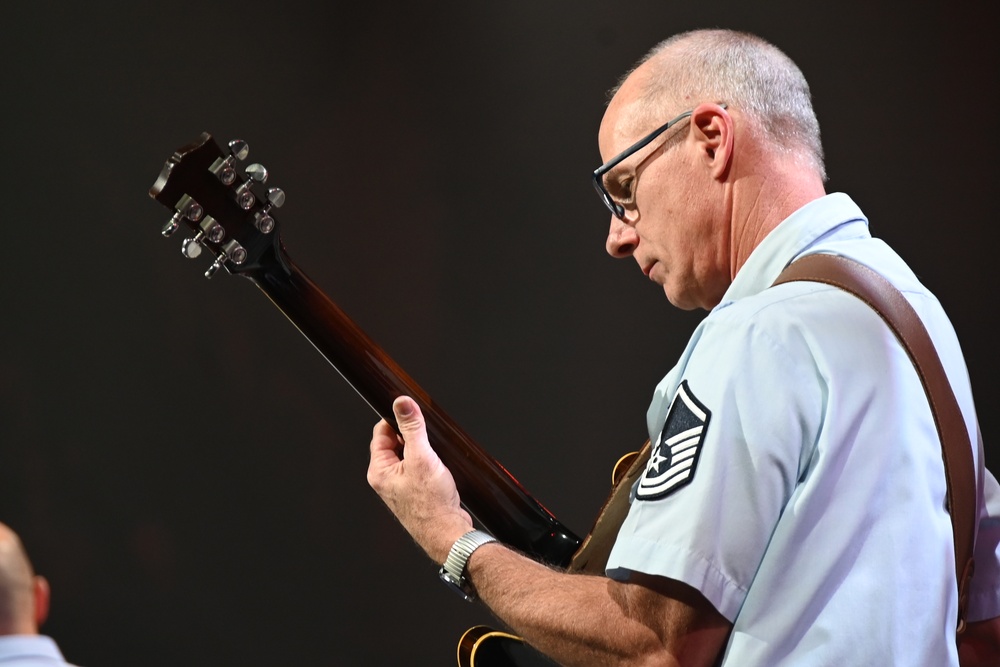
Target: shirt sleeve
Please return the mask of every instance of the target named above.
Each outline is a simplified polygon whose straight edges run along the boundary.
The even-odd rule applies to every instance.
[[[664,387],[650,409],[650,424],[658,423],[658,433],[651,428],[652,454],[646,472],[633,491],[632,506],[609,559],[607,575],[616,579],[627,579],[635,571],[681,581],[700,591],[724,616],[733,621],[742,605],[777,522],[800,473],[804,451],[813,441],[823,385],[806,342],[797,332],[772,321],[724,320],[701,332],[696,354],[684,359],[668,378],[676,378],[677,387]]]
[[[967,618],[971,622],[989,619],[1000,616],[1000,485],[992,474],[986,469],[983,481],[983,491],[984,501],[981,507],[978,531],[974,553],[975,563],[973,578],[971,582]]]

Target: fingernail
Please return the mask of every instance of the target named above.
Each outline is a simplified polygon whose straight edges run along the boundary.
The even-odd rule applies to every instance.
[[[399,416],[404,417],[410,416],[413,412],[413,407],[411,401],[403,397],[396,398],[396,404],[395,408]]]

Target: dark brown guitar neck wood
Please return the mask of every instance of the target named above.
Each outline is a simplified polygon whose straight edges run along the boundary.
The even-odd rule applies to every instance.
[[[452,474],[466,509],[490,532],[504,543],[556,566],[567,566],[581,541],[525,490],[503,467],[468,436],[450,417],[437,407],[424,390],[387,355],[279,249],[273,261],[262,262],[265,269],[245,275],[255,283],[379,415],[395,426],[391,405],[399,395],[408,395],[418,402],[426,420],[430,442]]]

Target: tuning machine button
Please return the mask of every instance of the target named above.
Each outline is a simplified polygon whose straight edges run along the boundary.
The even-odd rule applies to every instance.
[[[269,188],[267,195],[268,203],[262,210],[257,212],[254,217],[254,224],[261,233],[268,234],[272,232],[276,223],[270,213],[271,208],[280,208],[283,204],[285,200],[285,193],[279,188]]]
[[[244,161],[248,155],[249,151],[247,142],[237,139],[229,142],[228,146],[230,151],[230,155],[223,159],[217,159],[210,168],[210,169],[219,179],[224,185],[232,185],[236,179],[235,160]]]
[[[248,254],[246,250],[235,240],[230,240],[222,246],[212,265],[205,272],[205,277],[211,279],[226,262],[232,262],[233,264],[240,265],[246,261]]]
[[[282,207],[285,202],[285,192],[279,188],[270,188],[268,191],[267,198],[270,204],[277,208]]]
[[[204,208],[188,195],[183,195],[178,202],[175,208],[175,213],[162,229],[161,234],[165,237],[169,237],[179,228],[180,224],[185,218],[193,222],[197,222],[202,219],[204,212]]]
[[[161,230],[161,234],[165,237],[171,236],[179,227],[184,216],[178,211],[171,217]]]
[[[187,238],[182,242],[181,251],[184,256],[189,259],[194,259],[200,256],[203,250],[202,242],[204,238],[204,232],[199,232],[195,237]]]
[[[245,210],[250,210],[256,202],[256,197],[252,191],[251,186],[255,183],[266,184],[268,173],[265,167],[257,162],[248,166],[245,171],[248,177],[246,181],[236,189],[236,198],[239,205]]]

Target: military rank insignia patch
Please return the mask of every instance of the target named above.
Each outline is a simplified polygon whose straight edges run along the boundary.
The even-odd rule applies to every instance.
[[[651,453],[646,471],[636,487],[635,498],[639,500],[652,500],[662,498],[691,482],[694,476],[698,460],[711,415],[710,411],[696,399],[687,383],[683,381],[678,388],[667,414],[658,442]]]

